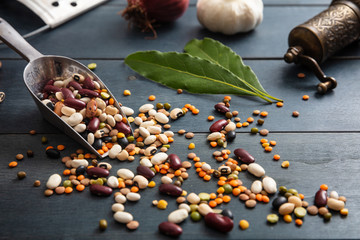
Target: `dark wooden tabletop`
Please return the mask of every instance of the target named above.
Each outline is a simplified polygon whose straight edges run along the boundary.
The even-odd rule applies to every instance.
[[[212,33],[201,27],[196,17],[196,0],[191,0],[189,8],[182,17],[172,24],[160,26],[157,30],[158,39],[147,41],[144,37],[149,35],[135,28],[129,29],[127,22],[117,13],[126,7],[125,0],[112,0],[58,27],[29,38],[29,43],[44,54],[68,56],[85,64],[97,62],[96,72],[122,104],[136,110],[146,102],[149,95],[156,95],[156,102],[169,102],[174,107],[183,107],[187,102],[194,105],[201,111],[197,116],[189,114],[177,121],[171,123],[171,130],[176,132],[180,129],[194,132],[196,136],[192,140],[176,135],[169,152],[178,154],[184,161],[189,152],[193,152],[214,168],[219,164],[212,157],[213,150],[206,140],[211,123],[206,120],[210,114],[219,119],[223,117],[213,110],[213,105],[222,100],[225,95],[176,94],[176,90],[170,89],[139,76],[123,63],[128,54],[141,50],[180,51],[190,39],[208,37],[218,40],[230,47],[243,58],[245,63],[252,68],[267,91],[272,95],[284,99],[284,106],[280,108],[251,97],[232,96],[231,109],[239,111],[239,116],[244,120],[252,115],[253,110],[260,109],[269,113],[262,127],[271,131],[266,139],[278,141],[271,154],[264,152],[259,142],[262,136],[250,134],[251,127],[237,129],[237,139],[227,147],[232,151],[240,147],[251,153],[266,170],[266,174],[274,178],[278,184],[293,188],[304,194],[307,201],[313,203],[315,193],[321,184],[325,184],[347,198],[348,217],[343,217],[334,211],[331,221],[325,222],[320,216],[305,216],[303,226],[298,227],[293,223],[288,224],[281,220],[275,225],[266,224],[266,216],[274,211],[269,204],[259,204],[253,209],[248,209],[235,196],[229,204],[222,204],[219,208],[233,210],[235,227],[229,234],[222,234],[206,227],[203,221],[195,223],[188,219],[181,225],[184,232],[179,239],[301,239],[321,239],[360,238],[359,217],[360,152],[359,148],[360,126],[359,96],[360,86],[360,49],[357,42],[340,51],[322,65],[324,72],[338,80],[338,87],[324,96],[316,93],[317,80],[313,73],[300,66],[286,64],[282,58],[287,49],[287,37],[292,28],[326,9],[331,0],[264,0],[264,20],[255,30],[248,33],[229,36]],[[140,202],[126,204],[126,208],[140,224],[139,230],[131,231],[113,220],[111,206],[114,201],[112,197],[102,198],[91,195],[88,189],[67,195],[44,196],[45,184],[49,176],[54,173],[61,173],[65,168],[59,159],[49,159],[45,153],[46,146],[63,144],[67,147],[60,156],[69,155],[81,146],[43,119],[23,82],[22,74],[27,62],[2,43],[0,47],[0,91],[6,92],[6,100],[0,104],[0,239],[142,239],[167,238],[156,231],[159,223],[166,221],[168,214],[177,208],[176,200],[159,194],[157,188],[142,190]],[[17,1],[3,0],[0,4],[0,15],[23,35],[45,24],[39,18]],[[188,193],[215,192],[217,188],[216,179],[206,182],[197,176],[195,169],[191,168],[183,187]],[[115,175],[118,168],[136,169],[139,158],[132,162],[122,162],[105,158],[113,167],[110,175]],[[18,153],[26,155],[26,150],[32,150],[36,155],[32,158],[25,157],[15,169],[7,167]],[[167,199],[169,207],[164,211],[152,206],[153,199]],[[246,173],[239,173],[244,185],[248,187],[255,178]],[[107,219],[109,225],[107,231],[101,232],[98,227],[99,219]],[[243,231],[238,228],[239,219],[249,220],[250,228]],[[26,171],[27,177],[21,181],[17,179],[17,171]],[[291,163],[288,169],[281,168],[281,163],[286,160]],[[33,182],[38,179],[43,183],[39,188],[33,187]],[[196,144],[195,150],[188,150],[187,146],[191,141]],[[296,78],[299,71],[307,74],[305,79]],[[47,145],[41,143],[42,135],[50,139]],[[272,160],[274,153],[282,156],[278,162]],[[126,97],[122,94],[126,88],[133,94]],[[299,111],[300,117],[292,117],[292,111]],[[304,94],[311,96],[308,101],[301,100]],[[37,135],[30,135],[29,130],[37,130]],[[155,182],[160,185],[160,176],[155,176]],[[136,76],[136,80],[129,80],[128,76]]]

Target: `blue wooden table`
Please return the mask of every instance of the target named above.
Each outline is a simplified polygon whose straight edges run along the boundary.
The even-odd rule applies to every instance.
[[[281,185],[296,189],[305,195],[305,199],[312,205],[315,193],[321,184],[327,184],[329,189],[347,197],[348,217],[343,217],[334,211],[331,221],[325,222],[320,216],[306,216],[301,227],[281,221],[274,225],[267,224],[266,216],[274,211],[269,204],[259,204],[253,209],[247,209],[243,202],[234,197],[230,203],[220,205],[219,209],[230,208],[234,214],[234,228],[229,234],[222,234],[206,227],[203,220],[195,223],[188,219],[182,225],[183,233],[179,239],[311,239],[360,238],[359,204],[360,162],[359,140],[360,134],[360,111],[358,111],[360,83],[360,49],[357,42],[349,46],[321,65],[324,71],[338,80],[338,88],[325,95],[316,94],[317,79],[312,72],[300,66],[286,64],[282,58],[288,47],[287,38],[291,29],[327,8],[330,0],[264,0],[264,20],[253,32],[228,36],[208,32],[198,22],[196,16],[196,1],[192,0],[186,13],[174,23],[157,28],[158,38],[154,40],[145,40],[148,35],[135,28],[128,28],[128,23],[117,13],[126,7],[125,0],[113,0],[56,28],[29,38],[29,43],[44,54],[68,56],[85,64],[97,62],[96,74],[106,83],[120,103],[135,110],[148,101],[148,95],[156,95],[156,102],[168,102],[174,107],[183,107],[187,102],[195,105],[201,112],[197,115],[187,114],[184,118],[171,123],[174,133],[181,129],[194,132],[196,136],[191,140],[177,134],[168,153],[177,153],[184,161],[189,152],[194,152],[205,162],[216,168],[219,164],[212,156],[214,149],[210,147],[206,139],[211,123],[206,120],[209,115],[214,115],[217,120],[223,117],[214,111],[213,106],[223,99],[224,95],[176,94],[176,90],[170,89],[140,76],[124,64],[124,58],[133,52],[145,50],[176,51],[181,52],[186,43],[192,39],[208,37],[215,39],[232,48],[254,70],[265,89],[272,95],[284,99],[284,106],[280,109],[257,98],[232,96],[231,109],[238,111],[243,121],[252,115],[253,110],[258,109],[269,112],[262,127],[271,131],[266,139],[278,141],[271,153],[265,153],[260,144],[261,135],[250,134],[251,126],[237,129],[237,139],[227,147],[232,151],[240,147],[251,153],[266,170],[266,174],[274,178]],[[66,148],[60,155],[67,156],[82,147],[43,119],[25,87],[22,76],[26,62],[4,45],[0,45],[0,91],[6,92],[6,100],[0,104],[0,214],[0,239],[143,239],[168,238],[157,232],[157,225],[166,220],[169,213],[177,208],[175,199],[159,194],[157,188],[143,190],[139,203],[126,203],[126,208],[140,224],[139,230],[131,231],[113,220],[111,208],[113,197],[101,198],[91,195],[88,190],[65,195],[44,196],[46,179],[53,173],[61,174],[65,167],[60,160],[49,159],[45,153],[46,146],[64,144]],[[0,4],[0,16],[14,26],[21,34],[25,34],[43,25],[41,20],[17,1],[3,0]],[[182,186],[188,193],[215,192],[217,188],[216,179],[206,182],[199,178],[193,167],[188,170],[190,177]],[[132,162],[122,162],[106,158],[102,160],[112,164],[111,175],[116,175],[117,168],[137,169],[139,157]],[[30,148],[36,155],[32,158],[25,157],[16,168],[9,168],[8,164],[20,153],[25,155]],[[154,199],[166,199],[169,203],[167,210],[159,210],[151,204]],[[249,186],[256,179],[246,172],[239,175],[245,186]],[[99,219],[107,219],[109,225],[107,230],[103,232],[98,229]],[[239,229],[238,222],[242,219],[249,220],[250,228],[244,231]],[[26,171],[27,177],[21,181],[17,179],[17,171]],[[281,168],[281,163],[286,160],[291,163],[288,169]],[[43,183],[38,189],[32,186],[37,178]],[[195,150],[188,150],[187,146],[192,141],[196,144]],[[47,145],[41,143],[42,135],[50,139]],[[274,153],[282,156],[278,162],[272,160]],[[307,74],[303,80],[296,77],[299,72]],[[131,96],[123,96],[124,89],[131,90]],[[292,117],[292,111],[299,111],[300,117]],[[301,100],[304,94],[311,96],[308,101]],[[37,130],[37,135],[30,135],[29,130]],[[160,176],[156,175],[155,182],[160,185]],[[134,81],[129,76],[137,76]]]

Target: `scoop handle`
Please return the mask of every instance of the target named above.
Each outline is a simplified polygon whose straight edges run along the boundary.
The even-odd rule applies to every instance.
[[[39,52],[26,41],[11,25],[4,20],[5,19],[0,18],[0,39],[7,45],[29,62],[33,60],[43,56],[40,52]]]

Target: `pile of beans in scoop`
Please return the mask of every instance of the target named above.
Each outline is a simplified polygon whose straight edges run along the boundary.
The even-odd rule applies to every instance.
[[[45,105],[51,109],[65,122],[72,127],[97,150],[101,156],[112,147],[112,144],[106,145],[106,143],[117,143],[123,147],[127,146],[129,142],[133,140],[131,129],[127,122],[127,118],[122,115],[120,110],[115,105],[115,101],[101,83],[93,79],[89,76],[85,76],[81,74],[73,74],[71,77],[63,79],[64,78],[53,79],[47,82],[40,97]]]

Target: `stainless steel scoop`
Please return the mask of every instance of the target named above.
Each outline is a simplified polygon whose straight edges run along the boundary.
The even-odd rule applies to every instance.
[[[111,96],[115,101],[114,106],[119,109],[121,115],[125,118],[127,118],[121,109],[120,105],[109,90],[96,74],[95,74],[84,65],[70,58],[61,56],[43,55],[34,48],[10,25],[4,19],[0,18],[0,39],[25,59],[29,62],[24,71],[23,76],[25,84],[43,116],[47,120],[93,153],[102,158],[108,156],[107,152],[101,156],[93,146],[88,143],[83,137],[57,115],[38,98],[47,82],[58,77],[65,78],[69,78],[75,73],[89,76],[99,83],[101,87],[106,89]],[[130,126],[128,122],[126,123]]]

